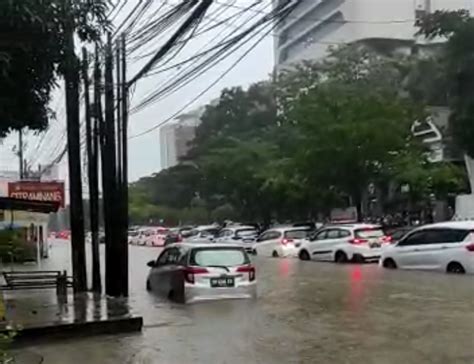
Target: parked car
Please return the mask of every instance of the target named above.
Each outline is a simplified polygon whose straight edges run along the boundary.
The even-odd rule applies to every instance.
[[[307,227],[298,227],[288,226],[286,227],[279,227],[270,229],[264,232],[257,238],[253,247],[253,253],[257,255],[276,257],[280,257],[295,256],[298,250],[298,245],[309,235],[312,230]]]
[[[346,225],[331,225],[319,230],[313,235],[302,243],[299,249],[298,256],[301,260],[310,260],[333,261],[340,263],[351,261],[361,262],[372,261],[378,261],[382,252],[382,247],[390,243],[390,238],[385,235],[381,227],[377,225],[361,224],[348,224]]]
[[[176,243],[182,242],[185,236],[189,236],[190,231],[194,228],[190,227],[176,227],[178,228],[173,228],[169,230],[165,237],[165,240],[164,245],[166,246],[171,244]]]
[[[213,242],[220,230],[219,226],[213,225],[202,225],[204,226],[199,226],[190,231],[184,241],[191,242],[201,242],[206,243]]]
[[[171,245],[165,248],[156,260],[148,263],[151,268],[146,283],[147,290],[155,292],[160,295],[175,300],[188,303],[205,300],[229,298],[256,298],[256,271],[244,249],[240,246],[227,244],[213,244],[181,243]]]
[[[383,253],[380,261],[380,265],[386,268],[414,269],[444,271],[444,272],[461,274],[466,273],[474,274],[474,221],[453,221],[426,225],[415,229],[409,233],[397,243],[386,249]]]
[[[215,243],[225,243],[238,244],[242,246],[247,252],[252,253],[253,251],[253,245],[258,236],[258,231],[254,226],[237,225],[233,226],[229,226],[222,229],[217,235],[215,239]]]

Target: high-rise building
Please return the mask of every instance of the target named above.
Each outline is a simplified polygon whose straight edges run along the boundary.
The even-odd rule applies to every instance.
[[[177,165],[182,157],[186,155],[190,148],[190,142],[194,139],[197,126],[200,124],[200,119],[205,109],[204,106],[186,113],[182,114],[175,119],[173,123],[167,124],[160,128],[160,149],[161,169],[166,169]]]
[[[400,39],[411,40],[415,39],[417,30],[414,25],[415,19],[424,13],[444,9],[450,10],[464,8],[470,9],[472,5],[472,0],[300,0],[299,6],[277,27],[274,47],[275,65],[280,68],[304,60],[321,58],[327,53],[328,47],[373,38]],[[283,0],[274,0],[275,5]]]

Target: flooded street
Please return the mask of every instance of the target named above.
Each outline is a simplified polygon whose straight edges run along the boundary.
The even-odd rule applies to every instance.
[[[136,335],[95,337],[43,344],[26,348],[25,354],[43,358],[46,364],[86,363],[90,364],[129,363],[370,363],[378,364],[393,363],[474,363],[474,280],[472,276],[453,276],[435,273],[392,271],[383,270],[374,265],[338,265],[327,263],[303,262],[298,260],[256,258],[258,286],[258,299],[254,301],[225,301],[187,305],[172,304],[145,291],[145,281],[148,268],[145,263],[157,257],[159,250],[154,248],[130,247],[130,311],[143,316],[145,325],[143,333]],[[42,268],[68,269],[69,243],[54,243],[51,256]]]

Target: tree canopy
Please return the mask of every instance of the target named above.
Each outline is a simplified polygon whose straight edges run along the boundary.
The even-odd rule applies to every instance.
[[[422,18],[417,22],[419,32],[429,39],[446,38],[446,42],[440,57],[441,68],[438,74],[444,75],[448,90],[448,104],[452,112],[450,123],[455,141],[470,157],[474,157],[474,122],[474,70],[472,66],[474,58],[474,20],[466,9],[457,11],[437,11]]]
[[[2,86],[0,92],[0,138],[5,136],[8,132],[26,127],[35,130],[41,130],[46,127],[50,118],[54,116],[48,105],[51,97],[51,93],[64,69],[65,22],[69,15],[73,22],[75,31],[80,40],[89,42],[98,40],[102,32],[109,27],[106,15],[108,4],[108,0],[72,0],[69,9],[64,8],[65,1],[59,0],[46,0],[39,2],[35,0],[23,0],[21,1],[0,1],[0,32],[2,36],[0,40],[0,82]]]
[[[411,131],[413,122],[426,118],[424,98],[415,99],[406,89],[409,68],[403,60],[386,58],[365,49],[336,49],[328,59],[321,62],[300,64],[297,68],[282,73],[276,80],[253,85],[247,90],[236,88],[224,90],[218,102],[207,106],[188,154],[179,166],[140,180],[131,188],[131,196],[142,196],[149,202],[154,201],[162,208],[190,208],[198,206],[206,211],[209,218],[221,219],[235,217],[242,221],[257,220],[261,221],[315,218],[320,214],[327,215],[331,208],[355,205],[360,209],[369,184],[381,186],[409,184],[414,197],[425,201],[434,193],[444,196],[462,184],[462,175],[455,166],[429,164],[427,151]]]

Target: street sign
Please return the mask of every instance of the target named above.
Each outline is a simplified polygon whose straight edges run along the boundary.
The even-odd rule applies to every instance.
[[[49,182],[27,181],[8,182],[8,196],[12,198],[38,201],[59,202],[61,207],[64,207],[65,203],[64,182]]]

